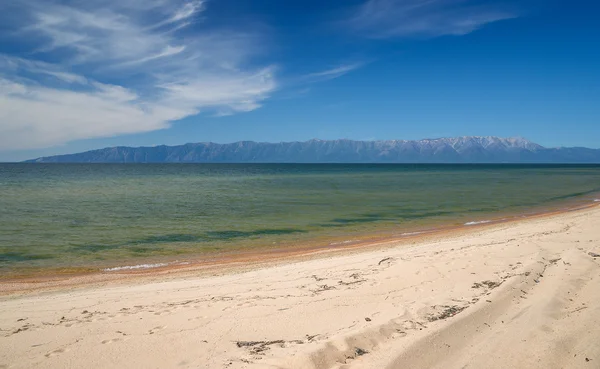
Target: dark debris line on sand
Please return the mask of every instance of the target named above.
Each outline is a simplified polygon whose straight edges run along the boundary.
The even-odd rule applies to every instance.
[[[472,288],[479,288],[486,287],[490,289],[493,289],[500,286],[503,283],[501,282],[487,281],[484,281],[480,282],[475,282],[472,286]]]
[[[261,352],[269,350],[271,345],[283,345],[287,343],[292,343],[301,344],[305,343],[301,340],[294,340],[290,341],[280,340],[273,340],[271,341],[237,341],[236,344],[239,348],[245,347],[249,348],[252,353],[257,354],[261,353]]]
[[[462,306],[462,307],[454,305],[455,306],[442,306],[444,309],[440,314],[436,315],[431,315],[426,318],[430,322],[434,322],[434,321],[446,319],[454,316],[466,309],[469,306]]]
[[[248,347],[252,353],[257,354],[270,349],[269,345],[280,344],[282,345],[286,342],[283,340],[274,340],[272,341],[240,341],[236,342],[236,345],[241,348],[242,347]]]
[[[260,346],[268,346],[274,344],[282,344],[286,342],[283,340],[275,340],[273,341],[237,341],[236,344],[239,347],[247,347]]]

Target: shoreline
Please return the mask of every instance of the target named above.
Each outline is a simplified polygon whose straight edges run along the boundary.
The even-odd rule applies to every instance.
[[[97,369],[112,367],[144,368],[303,369],[491,368],[569,369],[594,368],[600,361],[600,332],[596,328],[600,323],[600,208],[595,204],[582,209],[436,234],[408,244],[394,242],[298,259],[292,262],[285,260],[240,269],[213,270],[211,276],[196,272],[141,276],[38,293],[0,297],[0,337],[0,366],[12,369],[82,367]]]
[[[65,289],[82,288],[115,284],[129,284],[153,282],[160,278],[173,279],[198,276],[205,277],[234,273],[277,265],[358,252],[365,252],[390,247],[398,247],[425,242],[431,238],[441,238],[462,235],[481,230],[492,228],[499,225],[517,223],[539,218],[558,216],[564,213],[575,212],[600,206],[600,199],[594,199],[591,203],[585,199],[577,199],[567,204],[561,204],[560,209],[539,207],[530,209],[528,212],[483,220],[475,220],[459,225],[444,225],[437,227],[408,231],[396,236],[363,237],[355,240],[297,245],[281,248],[269,247],[218,253],[213,254],[202,260],[190,258],[182,262],[156,263],[150,268],[126,265],[89,272],[40,275],[0,279],[0,296],[17,296]]]

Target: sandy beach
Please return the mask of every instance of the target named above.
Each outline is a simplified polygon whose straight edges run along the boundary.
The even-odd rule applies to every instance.
[[[188,273],[162,281],[141,279],[0,296],[0,368],[390,368],[600,368],[600,206],[509,223],[473,227],[469,232],[451,233],[400,244],[390,244],[265,266],[246,271],[230,270],[213,276]]]

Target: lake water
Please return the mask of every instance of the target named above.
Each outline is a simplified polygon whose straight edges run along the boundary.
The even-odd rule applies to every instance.
[[[559,209],[572,202],[591,203],[600,196],[600,165],[451,165],[217,164],[0,164],[0,271],[3,277],[40,273],[89,271],[147,264],[162,264],[202,258],[215,253],[250,248],[289,247],[314,242],[333,246],[371,235],[398,236],[421,229],[443,225],[476,224],[493,218],[518,215],[541,209]]]

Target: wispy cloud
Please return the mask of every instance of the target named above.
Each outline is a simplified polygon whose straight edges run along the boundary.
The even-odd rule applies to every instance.
[[[464,35],[472,32],[487,24],[498,21],[514,18],[519,15],[500,3],[496,3],[467,0],[367,0],[344,23],[354,30],[375,38],[406,37],[434,37],[446,35]]]
[[[366,63],[354,63],[352,64],[346,64],[337,66],[333,68],[317,72],[310,73],[302,77],[302,81],[311,83],[329,80],[338,78],[359,68],[363,66]]]
[[[261,48],[261,35],[254,33],[228,29],[188,29],[207,7],[206,1],[168,0],[93,0],[62,3],[45,0],[28,0],[11,5],[11,17],[18,17],[20,24],[28,24],[13,31],[17,41],[26,40],[31,49],[20,57],[0,55],[0,150],[27,149],[53,146],[76,140],[150,131],[167,127],[174,121],[202,112],[230,114],[258,109],[277,87],[274,65],[251,66],[252,58]]]
[[[166,45],[165,49],[155,54],[148,55],[136,60],[132,60],[116,65],[121,67],[129,65],[140,64],[151,61],[157,59],[172,56],[178,54],[182,52],[186,49],[186,45],[174,46]]]
[[[206,1],[200,0],[198,1],[192,1],[185,3],[178,9],[173,12],[172,16],[160,22],[153,25],[152,28],[158,28],[167,25],[175,23],[179,23],[176,28],[189,25],[189,22],[180,22],[194,16],[202,10]]]

